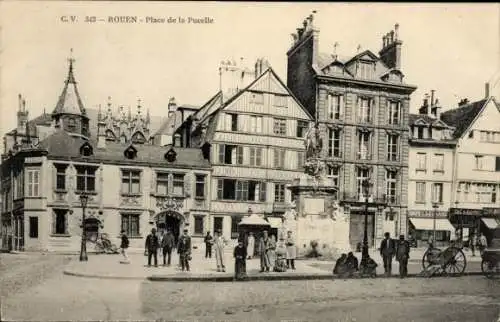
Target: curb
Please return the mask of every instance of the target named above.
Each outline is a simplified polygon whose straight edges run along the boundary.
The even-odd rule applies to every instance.
[[[138,280],[142,281],[146,280],[154,282],[234,282],[234,275],[205,276],[177,276],[155,275],[143,277],[133,276],[124,276],[102,275],[80,273],[67,270],[64,270],[63,274],[65,275],[86,278],[120,280]],[[352,277],[348,278],[332,276],[331,274],[311,274],[307,275],[255,275],[249,276],[243,281],[274,281],[307,280],[347,280],[372,279],[368,277]],[[433,278],[453,278],[467,276],[480,276],[484,274],[481,272],[465,272],[461,275],[442,275],[430,277],[424,277],[419,274],[410,274],[405,278],[420,278],[424,279]],[[399,275],[395,275],[388,277],[380,275],[374,278],[377,279],[400,279]]]

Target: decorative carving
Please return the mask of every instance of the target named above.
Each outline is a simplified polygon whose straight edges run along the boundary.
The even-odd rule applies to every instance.
[[[167,196],[165,197],[157,197],[156,200],[156,205],[160,210],[165,211],[178,211],[183,208],[183,198],[180,198]]]
[[[311,159],[318,158],[320,157],[320,153],[322,149],[322,143],[323,145],[322,139],[320,135],[320,131],[318,126],[317,124],[309,130],[306,136],[306,143],[305,141],[306,149],[306,159]]]
[[[122,196],[121,199],[121,204],[124,205],[124,204],[131,205],[140,205],[140,196]]]

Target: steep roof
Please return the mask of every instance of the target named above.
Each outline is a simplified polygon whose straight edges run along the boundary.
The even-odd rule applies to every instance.
[[[455,109],[449,110],[441,114],[441,119],[446,123],[456,128],[454,133],[454,137],[457,138],[461,137],[482,110],[488,100],[484,99],[479,101],[473,102]]]
[[[53,109],[53,114],[70,114],[81,115],[86,116],[86,112],[79,94],[76,84],[76,82],[73,71],[73,59],[70,59],[69,69],[67,78],[63,89],[56,106],[54,110]]]

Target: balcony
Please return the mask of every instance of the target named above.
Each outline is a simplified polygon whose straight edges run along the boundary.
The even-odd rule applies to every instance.
[[[370,153],[366,152],[357,152],[357,159],[360,160],[370,160],[372,159],[372,155]]]
[[[364,194],[354,193],[344,193],[341,197],[340,203],[348,203],[352,204],[356,206],[361,206],[365,204],[366,204],[366,199]],[[389,204],[385,194],[383,195],[377,196],[373,194],[369,194],[368,197],[368,204],[371,206],[386,206]]]
[[[342,152],[340,151],[329,151],[328,156],[327,154],[327,158],[333,159],[337,159],[342,158]]]

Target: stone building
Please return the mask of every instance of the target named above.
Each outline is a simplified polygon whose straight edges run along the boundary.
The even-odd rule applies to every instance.
[[[199,149],[154,145],[155,128],[160,129],[159,118],[151,118],[139,103],[135,115],[121,108],[115,113],[110,100],[105,108],[92,116],[86,108],[78,91],[73,69],[73,60],[70,60],[69,71],[63,90],[52,113],[43,115],[29,122],[25,101],[22,97],[18,114],[18,127],[5,136],[5,152],[2,157],[1,174],[1,192],[4,202],[1,213],[3,247],[21,250],[78,251],[83,227],[87,230],[88,250],[93,251],[91,242],[101,233],[107,233],[113,242],[118,243],[121,229],[125,230],[131,239],[131,247],[144,248],[144,239],[152,227],[171,228],[176,236],[183,227],[188,227],[191,232],[203,231],[210,205],[209,192],[210,164]],[[81,194],[89,196],[85,222],[82,222]]]
[[[309,112],[316,118],[323,142],[321,158],[327,164],[327,175],[332,178],[338,191],[336,198],[340,204],[343,215],[347,217],[349,222],[349,236],[351,248],[363,240],[365,200],[369,198],[369,244],[379,243],[385,230],[393,235],[406,232],[408,167],[408,135],[410,95],[417,87],[405,83],[402,68],[402,54],[403,44],[399,36],[399,27],[396,23],[395,29],[383,36],[382,47],[378,55],[369,50],[361,50],[359,46],[357,54],[346,57],[338,56],[336,43],[333,52],[323,54],[319,49],[319,31],[314,25],[314,14],[310,14],[293,35],[292,47],[287,51],[288,63],[287,85],[293,93]],[[368,194],[364,196],[362,184],[365,180],[369,180],[372,185]]]

